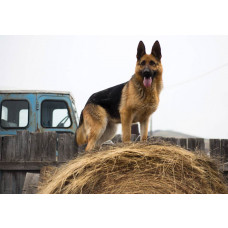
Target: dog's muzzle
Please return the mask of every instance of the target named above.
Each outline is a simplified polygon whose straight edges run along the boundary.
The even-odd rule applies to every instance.
[[[145,79],[146,77],[147,79],[151,77],[152,79],[155,75],[155,71],[148,69],[150,68],[146,68],[142,71],[142,75]]]
[[[151,87],[152,82],[156,72],[152,70],[150,70],[150,69],[146,67],[147,68],[144,68],[142,72],[143,80],[143,84],[146,88]]]

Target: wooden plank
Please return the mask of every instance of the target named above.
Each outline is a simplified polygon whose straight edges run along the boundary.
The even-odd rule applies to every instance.
[[[34,154],[34,161],[42,161],[42,154],[44,149],[45,151],[45,148],[43,148],[44,144],[42,141],[43,141],[43,134],[45,133],[34,133],[34,137],[35,141],[34,141],[36,148],[34,148],[34,151],[30,151],[31,154]]]
[[[3,192],[3,172],[5,172],[0,170],[0,194],[4,193]]]
[[[221,139],[221,154],[223,163],[227,163],[228,161],[228,140],[226,139]]]
[[[220,139],[210,139],[209,141],[209,145],[210,155],[211,157],[219,160],[220,162],[221,160],[221,143]]]
[[[42,141],[42,134],[44,133],[30,133],[29,144],[29,155],[28,160],[33,161],[41,161],[41,157],[42,147],[41,149]]]
[[[187,148],[193,151],[205,151],[205,146],[204,139],[202,138],[188,138],[188,144]]]
[[[0,161],[0,170],[34,170],[39,170],[44,166],[58,166],[66,162],[46,161]]]
[[[58,137],[58,161],[66,161],[67,159],[67,155],[65,151],[65,134],[59,134]]]
[[[18,194],[22,193],[22,189],[24,181],[25,173],[27,172],[23,171],[19,171],[5,170],[3,171],[4,170],[0,171],[0,194]]]
[[[33,173],[27,172],[26,175],[23,187],[22,194],[33,194],[37,193],[37,189],[39,181],[40,174],[38,173]]]
[[[15,157],[15,161],[23,161],[28,157],[29,151],[29,145],[28,147],[29,141],[29,132],[27,131],[19,131],[17,132],[16,141]]]
[[[70,146],[69,150],[70,148],[70,152],[71,156],[70,159],[75,159],[73,158],[77,157],[78,153],[78,149],[75,138],[75,135],[71,134],[67,134],[69,135],[68,137],[68,141]]]
[[[194,150],[205,151],[205,143],[203,138],[196,138],[196,149]]]
[[[178,145],[185,149],[187,148],[187,139],[185,138],[180,138],[178,141]]]
[[[3,137],[0,137],[0,160],[1,162],[2,152],[2,141]]]
[[[41,147],[42,148],[41,155],[41,160],[44,161],[55,161],[56,159],[56,155],[57,133],[55,132],[45,132],[42,134]]]
[[[11,171],[1,171],[0,178],[0,194],[18,194],[22,193],[22,189],[24,181],[25,173],[27,172],[23,171],[16,171],[18,172],[13,171],[9,170]]]
[[[48,158],[48,140],[49,136],[48,132],[45,132],[41,134],[41,139],[42,137],[40,144],[41,142],[41,149],[40,147],[41,151],[40,150],[41,157],[41,161],[46,161]]]
[[[10,194],[14,193],[13,190],[13,178],[12,171],[2,171],[1,184],[0,193],[3,194]]]
[[[78,149],[76,143],[74,135],[63,133],[65,134],[59,134],[58,137],[58,161],[67,161],[72,159],[76,157],[78,153]]]
[[[49,132],[48,145],[48,155],[47,157],[48,161],[56,161],[56,157],[57,145],[57,133],[55,132]]]
[[[27,142],[27,153],[24,153],[24,160],[26,161],[30,161],[31,157],[31,134],[29,131]]]
[[[187,148],[193,151],[195,151],[196,145],[196,139],[194,138],[188,138]]]
[[[23,193],[22,192],[23,187],[26,174],[26,171],[13,171],[14,180],[13,178],[14,184],[14,193],[19,194]]]
[[[33,161],[37,160],[36,157],[36,133],[30,133],[29,138],[29,153],[27,159],[29,161]]]
[[[5,136],[3,141],[2,154],[2,161],[14,161],[15,159],[15,154],[16,140],[16,136]]]

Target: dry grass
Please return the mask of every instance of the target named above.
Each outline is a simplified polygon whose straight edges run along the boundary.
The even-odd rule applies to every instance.
[[[218,170],[217,165],[211,159],[204,155],[195,154],[184,149],[162,142],[148,142],[146,143],[134,143],[126,145],[120,144],[116,146],[108,148],[107,147],[100,151],[92,152],[75,159],[57,169],[50,171],[47,179],[39,186],[39,193],[50,194],[56,193],[67,194],[95,193],[102,194],[110,193],[120,194],[124,193],[128,194],[137,193],[148,194],[152,193],[165,194],[171,193],[182,194],[186,193],[190,194],[197,193],[209,194],[220,193],[227,193],[227,189],[222,176]]]

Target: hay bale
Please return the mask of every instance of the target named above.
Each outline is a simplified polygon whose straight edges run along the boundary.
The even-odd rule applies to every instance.
[[[107,193],[114,193],[118,194],[127,193],[145,193],[143,194],[154,193],[164,194],[171,193],[201,193],[205,194],[216,193],[227,193],[227,188],[215,162],[205,155],[194,153],[173,145],[162,142],[158,143],[150,142],[145,143],[135,143],[124,145],[123,144],[87,154],[75,159],[55,170],[50,177],[39,186],[39,193],[49,194],[58,193],[66,194],[75,193],[98,193],[102,194]]]

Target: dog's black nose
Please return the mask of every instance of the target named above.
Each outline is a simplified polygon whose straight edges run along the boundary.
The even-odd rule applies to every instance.
[[[152,77],[152,73],[150,69],[149,68],[145,68],[142,73],[143,75],[143,77],[150,78],[148,77]]]

